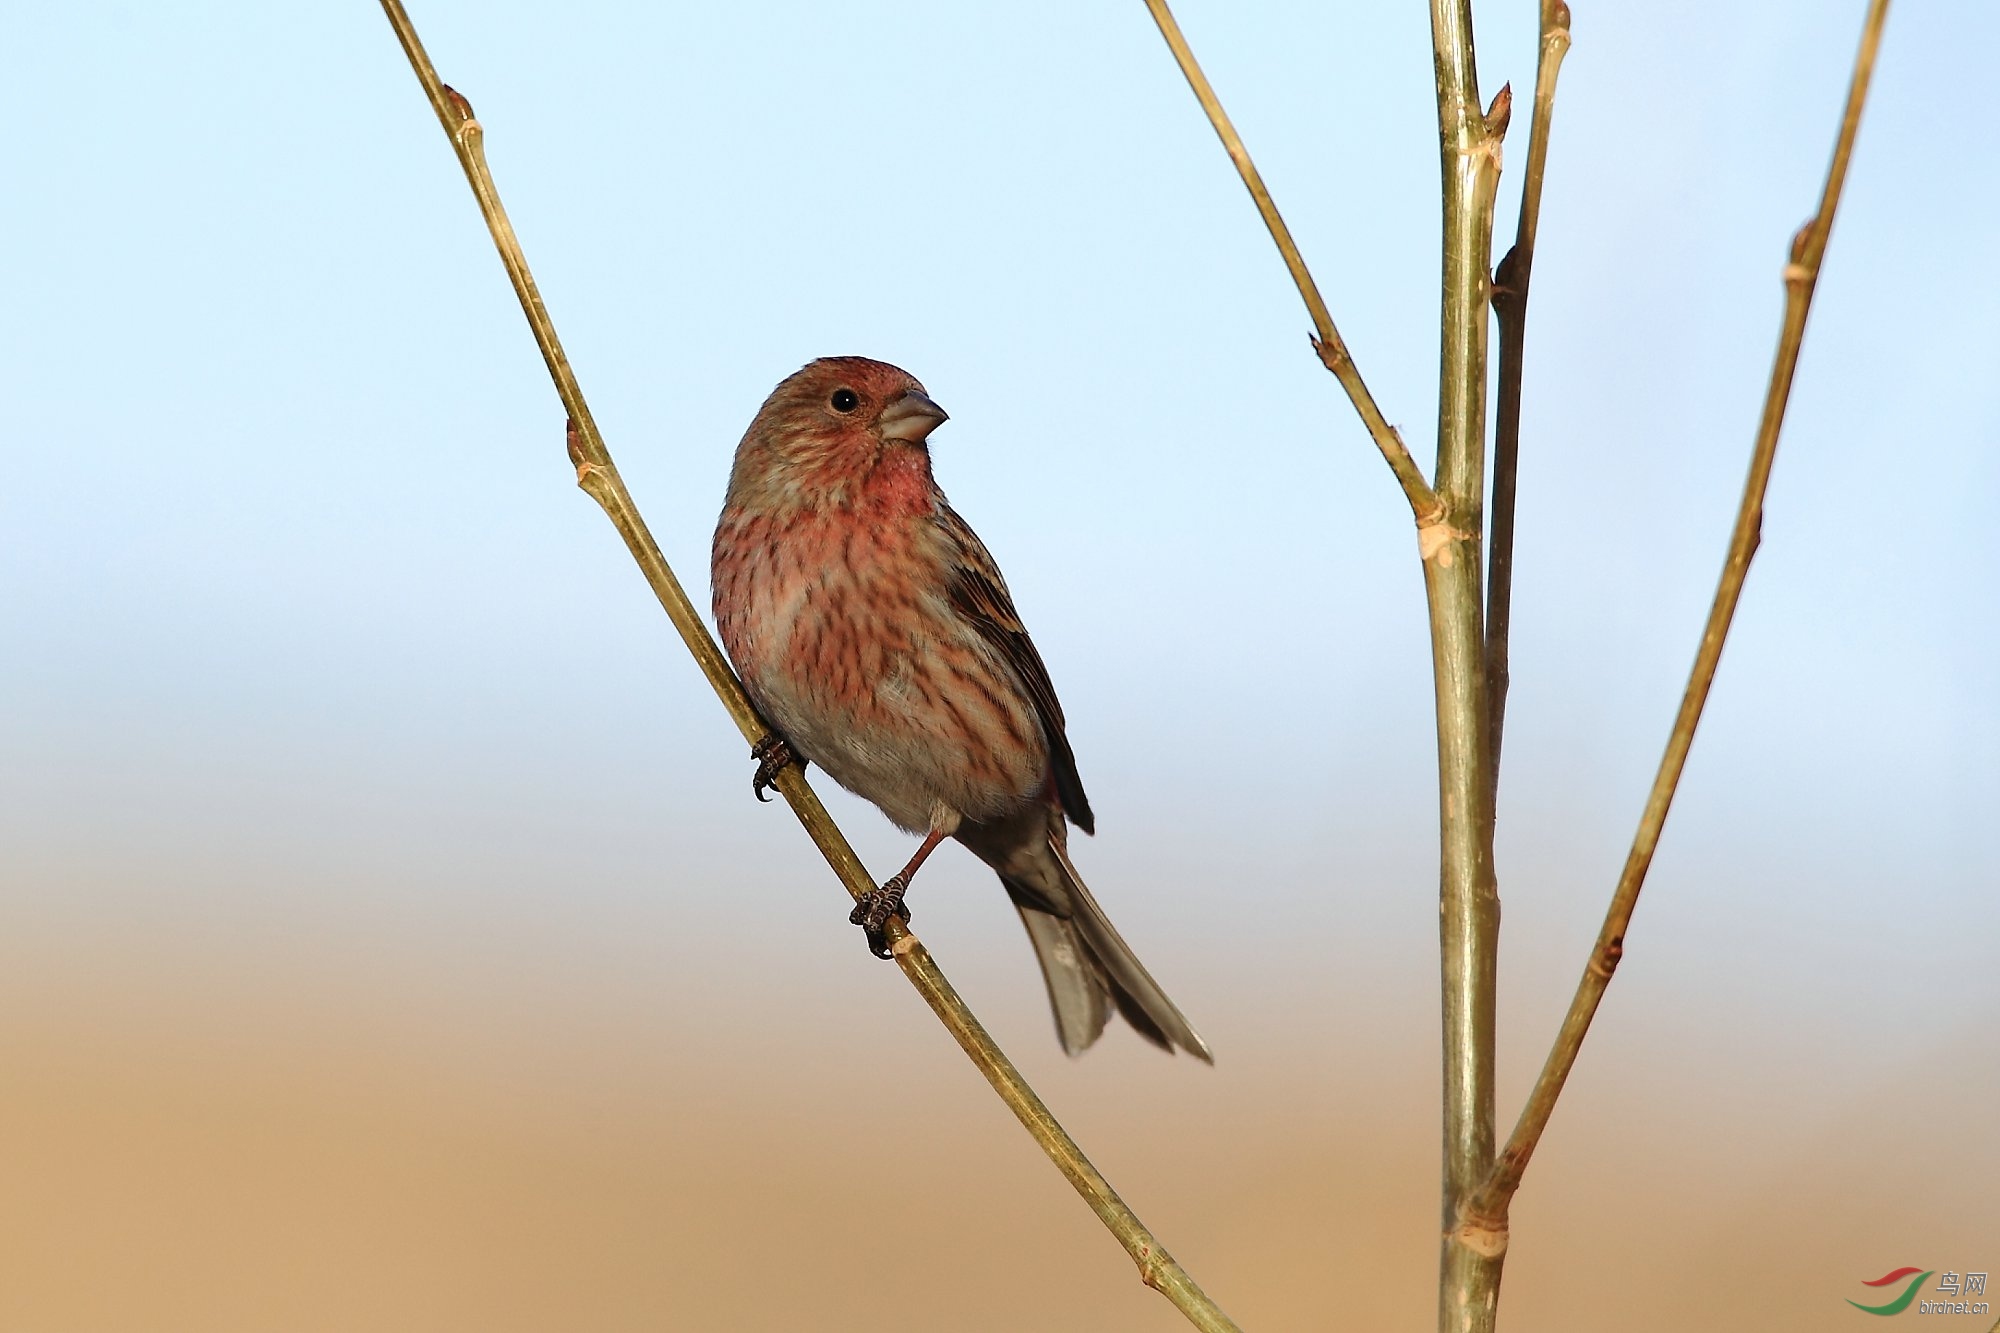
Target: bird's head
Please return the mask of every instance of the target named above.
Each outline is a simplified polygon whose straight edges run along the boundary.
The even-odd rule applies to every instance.
[[[732,491],[742,484],[777,485],[786,490],[803,487],[832,499],[861,484],[883,464],[903,462],[928,474],[926,439],[948,417],[911,374],[895,366],[863,357],[831,357],[813,361],[780,383],[766,400],[739,446]]]

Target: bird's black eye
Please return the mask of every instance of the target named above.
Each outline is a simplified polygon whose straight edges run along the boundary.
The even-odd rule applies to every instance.
[[[842,413],[852,412],[859,404],[860,400],[858,395],[850,389],[840,388],[831,395],[830,404],[835,411]]]

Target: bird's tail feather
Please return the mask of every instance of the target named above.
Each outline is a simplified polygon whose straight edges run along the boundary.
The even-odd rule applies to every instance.
[[[1179,1048],[1212,1065],[1214,1059],[1207,1045],[1125,943],[1070,862],[1059,837],[1048,841],[1064,880],[1070,913],[1066,918],[1046,910],[1054,897],[1002,876],[1030,936],[1045,979],[1060,1041],[1067,1054],[1078,1055],[1101,1035],[1113,1006],[1142,1037],[1166,1049]]]

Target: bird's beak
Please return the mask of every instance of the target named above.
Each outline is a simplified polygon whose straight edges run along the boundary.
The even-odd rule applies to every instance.
[[[948,414],[924,393],[911,389],[884,409],[879,420],[880,430],[883,438],[910,443],[921,442],[940,424],[948,419]]]

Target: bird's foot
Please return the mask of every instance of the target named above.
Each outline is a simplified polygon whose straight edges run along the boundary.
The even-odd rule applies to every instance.
[[[905,898],[909,885],[908,875],[899,873],[859,900],[850,915],[850,923],[863,927],[871,953],[879,958],[888,959],[891,955],[886,934],[886,924],[892,916],[907,924],[912,915]]]
[[[759,802],[768,802],[767,789],[771,788],[785,767],[797,763],[803,768],[803,763],[797,760],[782,737],[773,732],[767,734],[752,747],[752,757],[759,761],[753,777],[753,793]]]

